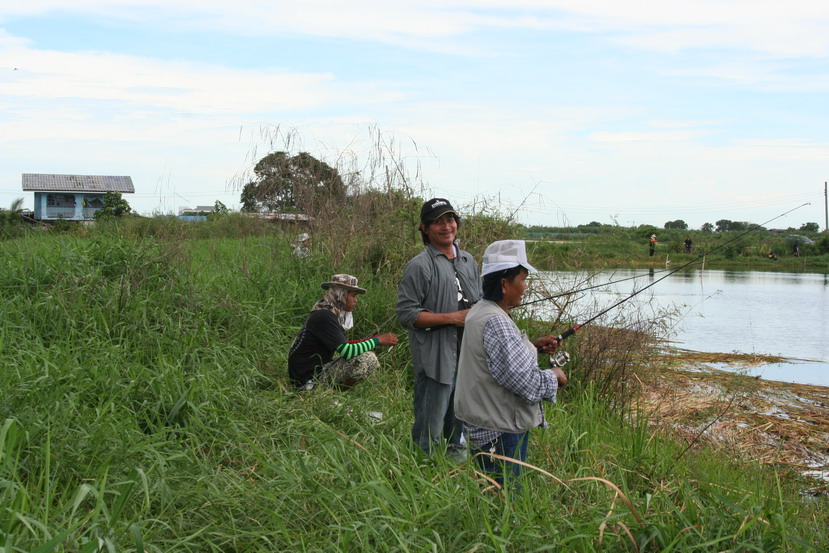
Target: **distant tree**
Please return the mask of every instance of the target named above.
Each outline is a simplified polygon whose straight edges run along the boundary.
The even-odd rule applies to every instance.
[[[641,225],[638,227],[638,231],[641,236],[647,239],[649,239],[652,234],[657,234],[660,229],[652,225]]]
[[[716,227],[715,232],[724,232],[732,230],[733,221],[725,219],[720,220],[716,221]]]
[[[705,222],[701,227],[701,231],[708,233],[713,232],[714,228],[714,227],[711,223]]]
[[[8,210],[0,208],[0,238],[9,238],[17,235],[22,231],[23,225],[20,214],[24,198],[15,199]]]
[[[230,212],[226,206],[220,200],[216,200],[213,208],[210,212],[204,213],[200,213],[200,215],[205,215],[209,221],[220,219],[228,215]]]
[[[261,159],[254,168],[255,178],[244,186],[241,195],[242,211],[275,211],[307,208],[308,204],[322,196],[342,199],[345,195],[345,186],[338,171],[324,162],[305,152],[292,156],[283,151],[269,154]]]
[[[734,221],[723,219],[716,221],[716,232],[737,231],[744,231],[749,229],[752,225],[751,223],[744,221]]]
[[[122,198],[121,193],[110,191],[105,194],[102,199],[102,207],[95,212],[94,217],[95,220],[104,220],[118,218],[124,215],[131,213],[132,209],[126,200]]]
[[[820,227],[819,227],[818,223],[814,222],[809,222],[802,225],[799,230],[807,232],[813,232],[815,233],[819,232]]]
[[[688,225],[683,220],[679,219],[680,220],[670,221],[665,223],[664,226],[665,229],[671,229],[688,230]]]
[[[213,212],[219,214],[227,214],[229,211],[225,204],[218,200],[216,200],[214,206]]]
[[[22,210],[22,206],[24,201],[24,198],[16,198],[11,204],[9,209],[9,213],[18,213]]]
[[[19,197],[18,199],[14,200],[8,210],[0,208],[0,219],[11,222],[19,219],[19,214],[21,210],[24,199]]]
[[[829,236],[825,236],[818,242],[817,246],[818,252],[822,254],[826,254],[829,253]]]
[[[583,226],[590,227],[601,227],[602,225],[602,224],[596,221],[591,221],[591,222]]]

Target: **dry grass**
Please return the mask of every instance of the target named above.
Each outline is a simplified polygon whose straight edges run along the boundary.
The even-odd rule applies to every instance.
[[[812,479],[808,492],[829,494],[829,388],[817,386],[776,382],[711,368],[706,363],[727,363],[736,368],[750,367],[762,364],[780,362],[781,358],[746,354],[716,354],[667,349],[654,371],[642,379],[642,392],[637,405],[650,413],[652,423],[696,446],[704,445],[722,449],[746,459],[751,459],[765,464],[791,468]]]

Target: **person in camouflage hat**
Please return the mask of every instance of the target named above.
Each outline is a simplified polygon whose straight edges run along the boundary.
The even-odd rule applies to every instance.
[[[379,345],[394,346],[398,341],[396,334],[388,333],[359,340],[348,341],[344,332],[353,327],[353,310],[358,302],[358,295],[367,291],[359,286],[357,278],[346,274],[336,274],[327,282],[320,284],[325,291],[323,297],[316,302],[305,323],[294,341],[289,354],[288,365],[289,377],[298,390],[310,390],[319,382],[346,388],[367,377],[379,367],[379,361],[371,350]]]

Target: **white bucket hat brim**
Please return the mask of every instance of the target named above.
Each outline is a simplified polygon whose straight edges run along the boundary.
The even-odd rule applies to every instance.
[[[513,268],[517,266],[524,267],[528,272],[533,273],[538,272],[527,260],[525,244],[524,240],[504,240],[494,242],[488,246],[483,256],[482,271],[482,276]]]

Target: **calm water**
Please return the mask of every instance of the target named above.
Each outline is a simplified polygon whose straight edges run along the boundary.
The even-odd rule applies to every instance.
[[[829,275],[760,272],[696,270],[678,272],[660,281],[623,306],[629,310],[635,304],[652,313],[661,308],[675,306],[681,315],[674,329],[677,346],[707,352],[733,352],[778,355],[790,359],[789,363],[767,365],[753,369],[749,374],[772,380],[829,386]],[[594,284],[631,279],[586,293],[579,301],[595,313],[668,274],[657,270],[651,277],[646,270],[616,270],[599,273],[593,280]],[[544,276],[550,277],[565,290],[584,286],[578,283],[578,274],[550,273]]]

